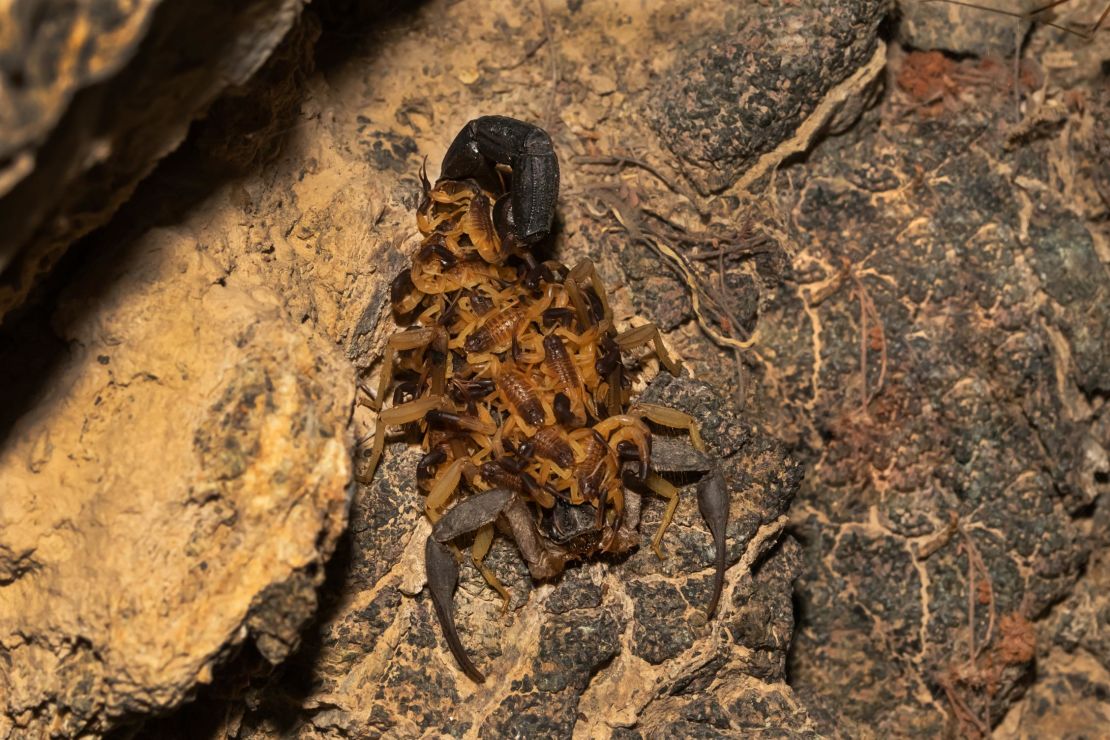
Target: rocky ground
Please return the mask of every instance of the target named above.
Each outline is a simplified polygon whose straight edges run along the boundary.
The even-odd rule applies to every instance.
[[[511,1],[482,4],[436,0],[399,7],[257,3],[235,23],[216,24],[227,43],[189,47],[229,75],[168,77],[146,116],[132,102],[104,109],[122,75],[161,74],[149,41],[200,21],[172,3],[94,22],[120,30],[119,48],[59,77],[58,95],[104,111],[98,132],[80,128],[90,115],[20,107],[22,134],[0,138],[0,216],[23,213],[45,226],[6,230],[0,364],[0,735],[301,736],[535,735],[593,737],[842,736],[1095,734],[1110,718],[1107,577],[1110,393],[1110,34],[1086,39],[1049,26],[948,5],[849,0],[833,3]],[[489,562],[514,593],[510,611],[467,565],[456,598],[464,644],[491,680],[479,688],[459,672],[443,644],[424,585],[421,557],[428,528],[412,481],[417,449],[398,437],[372,484],[351,483],[375,416],[358,401],[391,331],[387,287],[417,240],[413,215],[424,156],[433,176],[446,146],[469,118],[507,112],[551,131],[564,171],[554,255],[568,263],[589,255],[614,291],[620,321],[655,320],[697,380],[660,378],[646,361],[640,386],[648,396],[695,413],[733,491],[727,588],[717,620],[705,622],[712,547],[691,495],[685,495],[660,562],[646,547],[623,559],[581,564],[552,583],[534,584],[510,542],[497,540]],[[81,164],[46,188],[56,141],[80,141]],[[1100,3],[1078,0],[1057,10],[1060,25],[1092,23]],[[182,145],[130,193],[133,184],[202,110]],[[0,97],[19,98],[6,57]],[[650,503],[644,528],[658,521],[663,506]]]

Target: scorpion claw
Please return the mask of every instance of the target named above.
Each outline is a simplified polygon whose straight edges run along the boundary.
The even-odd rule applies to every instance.
[[[713,464],[710,457],[704,452],[697,449],[686,441],[663,435],[653,435],[652,440],[651,462],[653,469],[669,473],[699,473],[713,469]]]
[[[450,509],[435,525],[431,537],[440,543],[446,543],[464,534],[475,531],[486,524],[493,522],[512,503],[513,491],[501,488],[484,491],[467,498]]]
[[[444,158],[441,169],[441,179],[459,180],[474,179],[486,185],[497,182],[496,165],[510,165],[513,179],[510,198],[498,204],[494,218],[511,239],[521,246],[531,245],[543,240],[550,232],[555,213],[559,188],[559,164],[550,136],[542,129],[534,125],[503,116],[484,116],[468,122],[453,141]]]
[[[477,683],[484,683],[485,678],[469,658],[459,638],[453,615],[453,596],[458,581],[459,571],[457,562],[449,549],[433,537],[429,537],[426,544],[425,553],[427,581],[433,604],[444,635],[450,650],[466,675]]]
[[[728,520],[730,498],[727,484],[723,475],[719,469],[715,469],[698,484],[697,497],[699,510],[713,537],[715,549],[715,572],[713,584],[713,591],[707,610],[707,617],[711,618],[716,610],[723,587],[726,563],[726,532]]]

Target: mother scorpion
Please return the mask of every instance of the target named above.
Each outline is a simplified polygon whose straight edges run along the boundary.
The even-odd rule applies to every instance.
[[[729,500],[725,477],[704,449],[694,418],[674,409],[633,401],[622,352],[651,343],[662,365],[677,376],[682,366],[670,358],[653,323],[617,333],[602,280],[588,260],[570,269],[553,260],[540,260],[539,247],[550,236],[559,192],[559,162],[549,134],[532,124],[499,115],[469,121],[450,145],[434,187],[422,169],[423,197],[416,219],[424,238],[409,267],[392,283],[391,301],[398,320],[412,325],[388,339],[377,394],[370,406],[380,412],[368,472],[371,477],[383,453],[387,426],[404,424],[421,432],[425,453],[416,470],[418,485],[427,492],[426,513],[434,525],[425,547],[427,585],[448,646],[464,672],[477,683],[485,680],[463,648],[454,621],[453,598],[460,571],[451,543],[473,533],[471,560],[508,605],[510,594],[483,562],[497,528],[513,539],[535,580],[552,579],[569,563],[601,553],[624,553],[639,544],[641,493],[652,492],[669,501],[651,546],[662,559],[661,539],[677,508],[680,491],[658,473],[704,474],[697,486],[697,503],[715,544],[715,573],[708,614],[713,616],[723,587]],[[646,422],[688,431],[691,444],[652,434]],[[392,386],[393,406],[381,410]]]

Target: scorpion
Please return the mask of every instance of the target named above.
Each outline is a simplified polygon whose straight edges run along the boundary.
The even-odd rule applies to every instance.
[[[485,680],[462,646],[454,620],[453,597],[460,574],[453,543],[472,535],[470,556],[476,568],[509,606],[510,594],[483,561],[498,530],[512,538],[535,580],[553,579],[570,563],[604,553],[621,554],[638,545],[642,494],[652,493],[668,502],[651,544],[662,559],[661,541],[679,503],[679,489],[659,473],[701,474],[696,499],[715,546],[715,576],[707,614],[713,616],[723,588],[729,497],[724,477],[702,442],[695,419],[680,411],[632,399],[630,374],[622,353],[651,344],[662,366],[677,376],[682,366],[669,355],[654,323],[617,332],[604,283],[590,260],[571,267],[541,257],[540,248],[552,233],[559,189],[559,161],[549,134],[535,125],[504,116],[485,116],[468,122],[449,146],[434,187],[421,167],[422,198],[415,218],[423,238],[410,264],[391,284],[391,304],[399,323],[410,326],[387,339],[377,391],[370,404],[379,415],[365,481],[371,478],[383,454],[387,427],[404,426],[421,434],[424,453],[416,468],[417,486],[426,493],[425,512],[433,527],[425,546],[426,581],[447,645],[464,673],[479,684]],[[690,443],[652,433],[648,423],[687,432]],[[392,406],[383,408],[392,388]]]

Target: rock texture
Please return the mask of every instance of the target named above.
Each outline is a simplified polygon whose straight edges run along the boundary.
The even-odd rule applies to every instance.
[[[940,1],[934,2],[898,2],[898,9],[901,16],[899,27],[899,39],[908,47],[923,50],[937,49],[959,54],[1004,58],[1013,54],[1032,25],[1029,19],[1006,14],[1020,13],[1038,6],[1031,4],[1023,8],[1021,3],[1008,3],[1001,0],[984,0],[979,8]],[[990,12],[992,8],[1003,12]]]
[[[1027,124],[1007,125],[1001,115],[1013,78],[1004,83],[960,88],[921,108],[922,83],[942,67],[989,70],[976,60],[960,63],[913,53],[898,62],[897,90],[868,124],[822,148],[795,180],[791,200],[800,248],[795,275],[764,319],[781,327],[765,339],[769,356],[810,389],[790,402],[815,454],[796,519],[812,558],[801,588],[808,617],[794,649],[795,684],[842,707],[843,717],[880,728],[981,733],[1004,714],[1031,675],[1037,621],[1071,591],[1091,548],[1092,508],[1106,492],[1108,446],[1102,400],[1106,376],[1106,232],[1062,192],[1087,192],[1093,181],[1075,175],[1106,117],[1105,101],[1094,99],[1085,111],[1066,114],[1043,97],[1031,101],[1028,117],[1059,115],[1056,133],[1027,137]],[[853,675],[852,681],[830,682],[829,675]]]
[[[34,283],[53,267],[67,246],[107,220],[154,165],[182,142],[189,126],[223,91],[246,82],[282,41],[300,14],[302,0],[254,0],[244,3],[207,3],[178,0],[71,4],[30,0],[7,5],[4,31],[0,37],[0,319],[24,299]]]
[[[0,675],[0,735],[73,735],[104,730],[122,717],[159,711],[180,704],[236,646],[250,637],[266,658],[277,663],[298,645],[301,625],[315,610],[315,587],[347,517],[350,468],[347,422],[353,389],[351,372],[332,347],[281,314],[275,294],[231,279],[189,232],[156,228],[126,252],[98,262],[71,289],[53,319],[60,345],[54,368],[34,378],[16,378],[35,387],[25,413],[5,430],[0,476],[0,651],[6,669]],[[2,365],[14,368],[18,352],[8,347]]]
[[[882,42],[883,3],[773,3],[736,10],[730,2],[453,3],[440,0],[362,28],[347,21],[347,2],[327,6],[317,53],[312,10],[253,87],[221,102],[110,223],[59,268],[47,300],[10,320],[0,341],[5,390],[1,476],[18,495],[0,500],[0,659],[14,667],[0,678],[0,717],[12,734],[93,732],[138,722],[152,736],[533,735],[610,737],[905,734],[1018,735],[1067,728],[1089,733],[1105,719],[1104,589],[1110,432],[1106,407],[1110,108],[1104,74],[1105,33],[1089,43],[1034,26],[1018,66],[989,45],[967,59]],[[659,380],[636,389],[694,412],[728,467],[734,491],[727,598],[716,622],[699,613],[709,588],[708,536],[688,494],[659,561],[647,551],[574,568],[553,583],[533,584],[512,545],[498,539],[488,561],[515,594],[508,612],[469,566],[456,597],[464,643],[491,680],[478,689],[455,669],[423,591],[421,555],[427,529],[412,482],[417,448],[397,436],[374,483],[348,491],[349,461],[376,419],[353,399],[352,369],[370,381],[389,333],[388,285],[413,245],[422,156],[432,168],[465,121],[494,111],[535,121],[551,131],[564,165],[556,257],[593,259],[610,286],[621,326],[654,319],[700,382]],[[195,695],[177,714],[148,718]],[[646,527],[662,512],[650,501]]]
[[[670,150],[684,162],[684,172],[703,195],[730,187],[763,156],[793,137],[829,92],[863,66],[876,53],[878,26],[886,11],[886,0],[853,0],[841,3],[805,2],[781,5],[772,12],[751,3],[727,9],[709,37],[702,31],[679,44],[683,57],[664,72],[655,84],[658,104],[649,109],[653,125]]]

